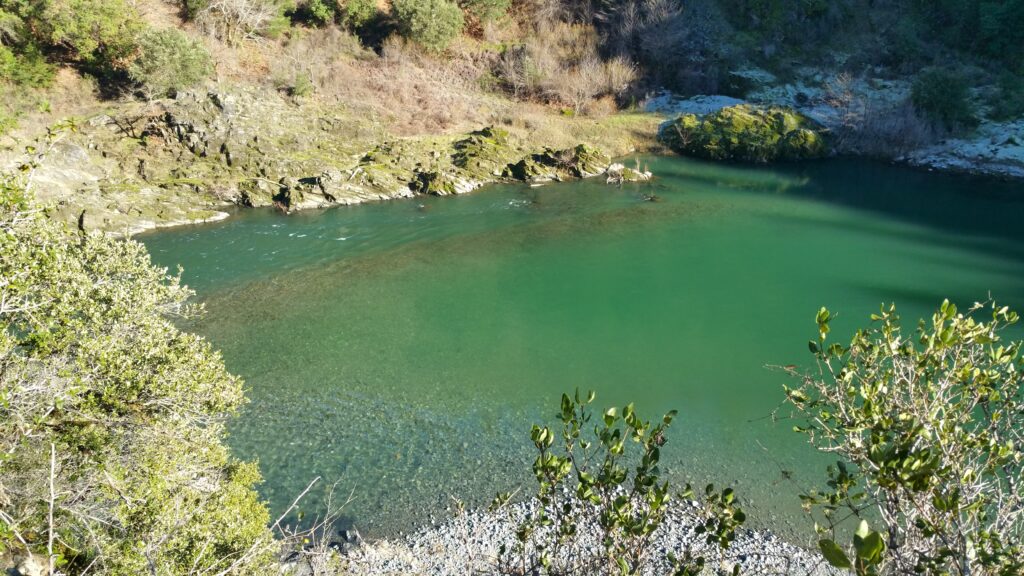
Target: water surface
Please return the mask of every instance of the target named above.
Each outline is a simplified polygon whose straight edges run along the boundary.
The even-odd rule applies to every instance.
[[[496,186],[462,197],[390,202],[284,216],[271,211],[249,210],[223,222],[143,236],[158,264],[178,266],[209,309],[196,328],[222,350],[229,369],[245,377],[251,402],[231,428],[230,446],[243,458],[258,458],[266,481],[260,491],[280,511],[316,476],[340,481],[338,490],[355,494],[347,518],[369,534],[388,534],[443,515],[452,495],[478,506],[499,490],[530,486],[529,425],[551,420],[562,390],[596,389],[600,405],[635,402],[639,411],[653,418],[674,407],[681,414],[669,437],[665,469],[676,480],[731,482],[748,501],[756,524],[782,530],[803,523],[796,492],[821,479],[824,463],[785,422],[771,421],[787,377],[768,365],[809,364],[806,340],[814,335],[813,314],[824,304],[840,314],[835,331],[844,338],[883,302],[896,301],[906,317],[917,319],[948,296],[964,305],[991,295],[1019,309],[1024,305],[1024,193],[1017,184],[932,174],[865,162],[841,160],[766,168],[743,168],[672,158],[649,158],[657,183],[610,188],[597,180],[540,187]],[[314,513],[325,493],[316,489],[304,507]]]

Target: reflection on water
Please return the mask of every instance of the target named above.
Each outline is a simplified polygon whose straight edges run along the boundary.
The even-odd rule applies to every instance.
[[[634,402],[650,418],[673,408],[681,410],[665,456],[665,470],[676,479],[735,483],[749,501],[755,523],[784,531],[787,524],[803,522],[796,497],[799,488],[820,480],[825,459],[813,454],[785,422],[772,422],[784,376],[764,366],[807,362],[806,340],[813,335],[813,313],[823,304],[839,312],[837,333],[849,333],[884,301],[897,300],[906,316],[921,316],[947,296],[967,303],[990,292],[1008,304],[1024,305],[1022,197],[1012,184],[941,176],[860,162],[833,161],[768,169],[722,166],[668,158],[649,159],[657,183],[616,188],[594,181],[540,187],[498,186],[465,197],[392,202],[286,216],[254,210],[224,222],[145,236],[157,263],[185,266],[185,281],[197,288],[209,311],[196,328],[222,349],[229,369],[245,377],[252,402],[231,428],[230,444],[241,457],[260,459],[264,496],[280,510],[315,476],[341,480],[340,488],[356,490],[348,518],[370,533],[385,534],[443,514],[451,494],[480,505],[497,491],[529,484],[529,424],[551,418],[562,390],[597,389],[599,404]],[[306,507],[313,512],[322,494],[314,494]]]

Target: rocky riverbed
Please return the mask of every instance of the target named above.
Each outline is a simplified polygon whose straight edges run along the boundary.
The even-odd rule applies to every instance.
[[[532,502],[525,502],[508,506],[498,511],[482,510],[462,513],[446,522],[422,528],[402,538],[364,543],[348,533],[348,542],[336,545],[341,551],[341,573],[381,576],[390,575],[514,574],[522,570],[522,553],[503,554],[502,550],[516,550],[516,528],[534,510]],[[730,547],[724,550],[706,542],[705,537],[697,532],[701,516],[696,502],[678,500],[671,503],[665,522],[654,533],[642,574],[651,576],[671,574],[670,554],[681,557],[688,553],[706,558],[706,574],[730,574],[737,565],[743,575],[829,576],[841,573],[829,567],[820,554],[783,541],[768,531],[741,530]],[[596,522],[584,523],[572,545],[563,546],[552,559],[552,565],[567,570],[567,574],[599,574],[602,563],[600,540]],[[288,565],[291,575],[298,576],[312,573],[304,561],[294,559]],[[528,545],[527,555],[534,550]]]

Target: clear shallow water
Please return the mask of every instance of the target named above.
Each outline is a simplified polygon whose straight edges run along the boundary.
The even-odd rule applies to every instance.
[[[731,482],[747,500],[754,523],[784,532],[804,523],[796,493],[821,478],[824,463],[787,424],[767,418],[780,401],[784,375],[765,366],[808,363],[814,313],[822,304],[841,314],[835,328],[843,339],[883,302],[896,301],[908,320],[927,314],[946,296],[965,304],[992,294],[1002,302],[1024,308],[1024,192],[1019,184],[937,175],[857,161],[834,161],[767,168],[743,168],[671,158],[650,158],[657,183],[614,188],[594,180],[541,187],[495,186],[465,197],[400,201],[284,216],[270,211],[247,211],[223,222],[142,236],[157,264],[185,267],[184,280],[197,289],[209,312],[195,328],[222,350],[229,369],[245,377],[251,402],[231,428],[230,444],[241,458],[258,458],[266,481],[260,490],[276,510],[284,509],[315,475],[339,482],[339,491],[355,493],[347,518],[369,534],[387,534],[442,515],[453,494],[474,505],[485,504],[496,491],[530,485],[529,424],[551,419],[562,391],[596,389],[600,406],[630,402],[651,419],[674,407],[681,414],[669,437],[665,470],[677,480]],[[314,513],[324,491],[314,491],[304,510]],[[651,191],[661,202],[642,200]]]

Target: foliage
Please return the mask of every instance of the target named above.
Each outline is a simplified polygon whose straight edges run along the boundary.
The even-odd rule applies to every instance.
[[[929,119],[947,130],[956,130],[972,127],[978,123],[972,111],[970,101],[970,91],[966,78],[961,74],[937,66],[923,71],[915,79],[912,86],[911,100],[917,110]]]
[[[347,0],[341,8],[341,20],[343,24],[351,30],[358,31],[367,26],[378,14],[377,3],[373,0]]]
[[[171,95],[180,88],[185,88],[195,84],[208,76],[212,68],[209,54],[203,45],[178,29],[170,28],[157,30],[148,30],[139,37],[139,54],[130,66],[128,71],[131,78],[142,86],[146,93],[152,97],[159,97]]]
[[[823,137],[810,120],[791,109],[779,107],[760,108],[748,105],[738,105],[724,108],[700,118],[692,114],[684,114],[663,128],[659,137],[665,144],[679,153],[717,160],[738,160],[750,162],[763,162],[777,160],[791,160],[820,157],[828,150]]]
[[[46,0],[35,2],[24,0],[0,0],[0,10],[15,16],[24,24],[23,30],[36,46],[65,51],[70,58],[90,65],[113,69],[123,69],[134,54],[136,38],[144,26],[133,5],[125,0]]]
[[[511,0],[459,0],[458,4],[464,11],[475,19],[480,22],[489,22],[497,20],[504,16],[508,11],[511,5]]]
[[[0,45],[0,81],[7,82],[19,87],[28,88],[40,88],[48,86],[52,81],[55,73],[54,68],[44,57],[36,47],[31,45],[24,48],[17,53],[5,46]]]
[[[595,396],[591,391],[584,399],[577,390],[574,396],[562,395],[559,417],[563,427],[559,433],[546,426],[533,425],[530,438],[539,453],[532,467],[538,486],[533,514],[517,528],[518,550],[503,550],[501,561],[523,573],[571,574],[575,573],[632,575],[640,573],[651,553],[651,538],[665,519],[671,498],[668,481],[661,481],[659,462],[667,431],[676,414],[673,410],[654,425],[641,419],[631,403],[620,410],[610,408],[601,413],[591,435],[587,430],[594,415],[589,407]],[[707,542],[727,548],[745,519],[730,488],[717,493],[708,485],[697,532],[705,535]],[[574,562],[561,553],[568,547],[579,547],[579,534],[595,530],[602,549],[599,556],[590,550],[576,550]],[[696,574],[705,561],[688,550],[683,558],[671,558],[677,574]],[[511,494],[499,494],[492,507],[499,507],[509,501]],[[627,446],[636,444],[639,448],[639,455],[627,454]],[[681,498],[693,498],[688,485]],[[628,467],[636,465],[631,475]]]
[[[989,116],[996,120],[1009,120],[1024,116],[1024,77],[1010,72],[1005,72],[999,76],[995,94],[991,102],[991,109]]]
[[[965,315],[946,300],[928,322],[921,321],[915,335],[905,334],[893,305],[872,316],[876,326],[857,332],[848,347],[827,340],[833,315],[824,308],[817,314],[818,338],[808,343],[820,369],[803,377],[800,386],[787,390],[787,399],[806,420],[794,429],[807,434],[815,447],[843,458],[829,470],[829,491],[804,495],[806,508],[820,507],[828,521],[820,547],[832,565],[855,568],[858,574],[945,574],[985,576],[1020,574],[1024,568],[1024,405],[1021,342],[1004,342],[1002,332],[1019,319],[1016,313],[995,304],[975,304]],[[863,522],[855,535],[852,555],[835,543],[835,523],[846,514],[861,518],[879,518],[883,527],[878,533]]]
[[[30,205],[25,187],[31,183],[31,167],[27,167],[28,178],[5,179],[0,186],[0,457],[0,555],[38,555],[65,574],[98,573],[114,575],[212,573],[264,574],[273,562],[267,512],[252,487],[260,478],[254,464],[234,460],[223,445],[224,421],[243,401],[241,381],[227,372],[219,355],[202,338],[179,331],[174,322],[200,312],[185,302],[191,293],[175,277],[152,265],[143,245],[94,233],[74,236]]]
[[[392,10],[402,36],[422,46],[428,50],[436,52],[443,51],[462,31],[464,24],[463,13],[455,3],[450,0],[395,0],[392,4]]]

